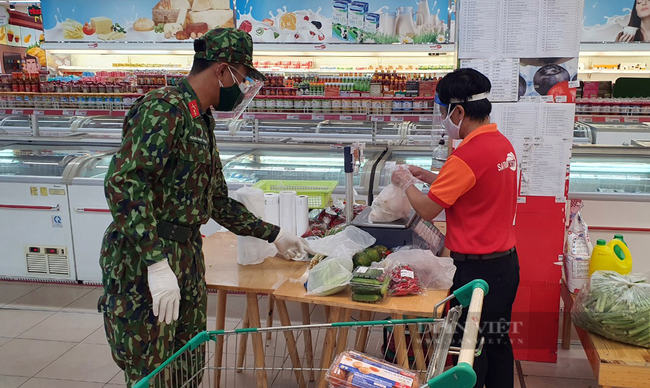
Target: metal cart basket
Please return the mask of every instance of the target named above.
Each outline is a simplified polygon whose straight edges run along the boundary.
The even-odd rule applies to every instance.
[[[408,356],[407,367],[418,373],[423,388],[472,388],[477,379],[472,368],[474,357],[480,355],[483,342],[478,340],[479,324],[484,296],[488,290],[488,284],[482,280],[474,280],[454,292],[435,306],[433,318],[375,321],[360,321],[278,327],[212,331],[203,332],[196,336],[148,376],[136,384],[133,388],[255,387],[262,388],[273,387],[326,388],[329,384],[325,379],[325,372],[329,369],[333,357],[347,349],[354,349],[390,362],[395,362],[395,347],[405,346]],[[451,347],[452,338],[463,308],[469,308],[460,347]],[[245,354],[249,336],[265,337],[263,351],[252,354]],[[444,305],[455,297],[460,305],[449,310],[446,318],[438,318],[438,312],[444,309]],[[445,371],[445,363],[449,354],[458,355],[458,364]],[[406,344],[398,343],[392,333],[398,330],[405,331]],[[320,350],[334,347],[334,353]]]

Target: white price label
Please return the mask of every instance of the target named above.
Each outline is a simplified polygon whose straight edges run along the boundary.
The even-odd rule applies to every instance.
[[[564,197],[556,197],[555,199],[555,203],[566,203],[566,198]]]
[[[73,110],[63,110],[62,113],[62,115],[67,115],[71,116],[75,114],[75,111]]]
[[[340,116],[340,120],[345,121],[350,121],[352,120],[352,116]]]
[[[83,110],[76,110],[75,113],[76,116],[85,116],[87,115],[87,111]]]
[[[561,95],[555,97],[555,102],[558,103],[566,103],[567,101],[567,96]]]
[[[639,118],[637,117],[624,117],[624,122],[627,123],[639,123]]]
[[[6,110],[0,110],[0,115],[4,115],[8,112]],[[11,112],[10,110],[9,112]]]
[[[321,121],[325,119],[326,118],[322,115],[312,115],[312,120],[317,120]]]
[[[391,116],[391,121],[396,122],[402,122],[404,121],[404,117],[400,116]]]
[[[301,116],[293,114],[291,115],[287,115],[287,119],[290,120],[299,120]]]
[[[22,110],[13,110],[13,114],[16,115],[21,115],[25,112]]]
[[[433,121],[433,117],[431,116],[419,116],[419,121],[422,122],[431,122]]]
[[[605,122],[610,123],[620,123],[620,121],[621,121],[619,117],[606,117],[605,120]]]
[[[253,114],[243,114],[243,118],[246,119],[254,119],[255,117],[255,115]]]
[[[580,85],[580,81],[578,80],[574,81],[569,81],[568,85],[570,89],[571,88],[578,88]]]
[[[544,102],[549,103],[547,102],[552,102],[554,101],[554,97],[552,96],[541,96],[541,101]]]
[[[369,267],[368,267],[360,266],[362,267],[358,267],[356,271],[357,273],[364,274],[369,270]]]
[[[414,272],[410,270],[401,269],[403,270],[400,271],[400,276],[404,278],[409,278],[413,279],[414,277]]]
[[[33,114],[36,115],[44,115],[44,111],[40,110],[34,110]]]
[[[517,202],[517,203],[524,204],[526,203],[526,197],[518,197]]]
[[[382,116],[372,116],[371,119],[372,122],[382,122],[384,121],[384,117]]]

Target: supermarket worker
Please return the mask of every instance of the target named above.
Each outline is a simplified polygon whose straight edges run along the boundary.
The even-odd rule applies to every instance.
[[[104,235],[100,261],[103,272],[103,293],[98,302],[98,310],[103,313],[105,330],[114,361],[125,373],[128,388],[151,372],[196,334],[206,329],[206,307],[207,299],[202,239],[199,228],[211,218],[238,235],[252,236],[274,243],[280,254],[288,258],[303,254],[306,248],[303,240],[255,217],[241,203],[229,198],[214,134],[215,123],[209,107],[222,111],[234,111],[242,101],[249,101],[263,84],[264,77],[252,66],[253,43],[249,34],[236,29],[222,28],[211,30],[194,42],[194,62],[189,76],[178,85],[153,91],[137,100],[124,119],[122,145],[110,163],[105,182],[105,192],[113,220]],[[204,366],[202,360],[194,360],[199,367]]]
[[[519,265],[517,257],[514,224],[517,196],[518,168],[514,150],[509,140],[497,130],[497,124],[490,124],[491,102],[487,99],[492,86],[487,77],[473,69],[459,69],[445,76],[438,84],[436,100],[443,118],[443,126],[451,139],[462,139],[461,143],[449,157],[437,176],[431,172],[412,166],[403,170],[396,170],[391,181],[404,190],[416,212],[424,219],[431,220],[445,209],[447,230],[445,245],[449,250],[457,268],[453,281],[452,291],[478,277],[488,282],[490,289],[484,301],[481,321],[482,335],[485,339],[484,352],[474,362],[478,388],[512,388],[514,383],[514,362],[513,351],[508,333],[512,309],[519,282]],[[414,184],[420,180],[430,184],[430,190],[425,196]],[[455,337],[457,347],[460,343],[461,331]],[[460,322],[465,322],[466,308]]]

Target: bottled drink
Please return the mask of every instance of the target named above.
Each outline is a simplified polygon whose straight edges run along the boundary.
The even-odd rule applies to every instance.
[[[447,159],[448,155],[448,150],[446,145],[444,139],[440,139],[437,147],[433,150],[432,159],[432,168],[435,168],[439,169],[443,166]]]

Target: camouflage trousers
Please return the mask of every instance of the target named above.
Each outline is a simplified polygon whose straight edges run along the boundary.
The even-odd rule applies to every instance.
[[[98,310],[103,313],[105,331],[114,361],[125,373],[126,385],[130,388],[143,378],[152,372],[197,334],[206,330],[207,291],[204,276],[205,272],[202,251],[202,243],[200,234],[184,244],[166,242],[165,252],[171,268],[177,276],[181,293],[179,319],[169,325],[158,322],[158,318],[153,315],[151,294],[148,287],[146,267],[139,258],[138,250],[119,234],[109,229],[105,236],[100,261],[103,271],[104,294],[98,300]],[[205,366],[204,353],[196,352],[195,359],[183,361],[187,364],[176,367],[177,376],[166,376],[170,379],[181,382],[197,382],[186,386],[198,386],[201,376],[200,370]],[[178,385],[162,382],[152,386],[169,387]]]

